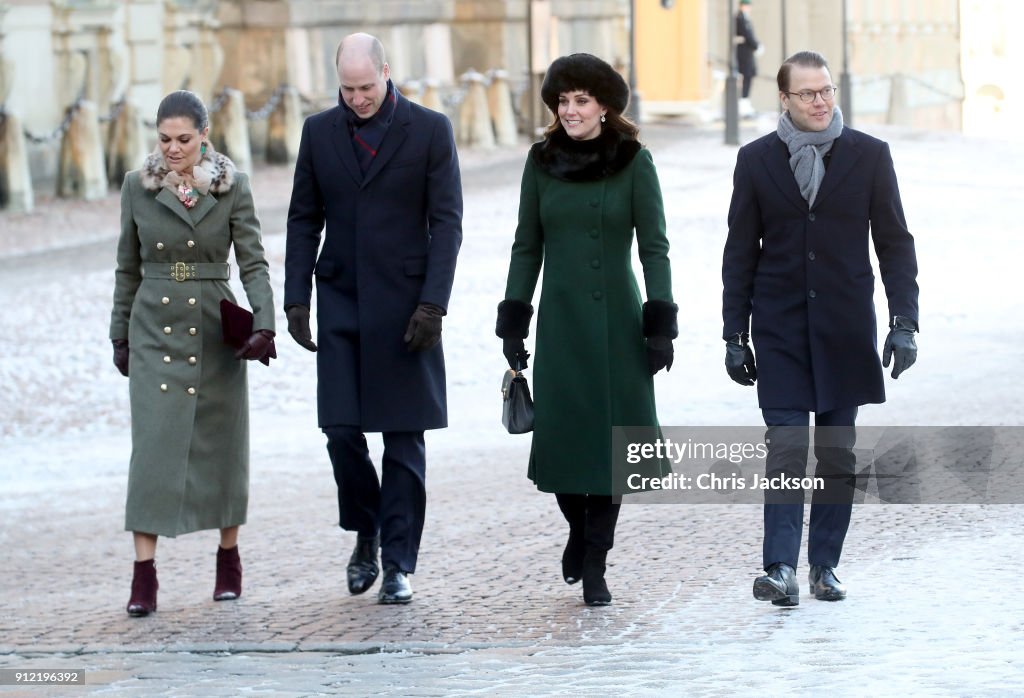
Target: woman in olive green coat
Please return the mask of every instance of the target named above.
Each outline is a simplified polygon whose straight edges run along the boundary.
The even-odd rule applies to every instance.
[[[604,61],[585,53],[556,59],[545,77],[541,95],[555,116],[544,141],[533,145],[524,170],[517,231],[513,245],[504,301],[499,306],[497,332],[511,367],[525,366],[525,342],[533,309],[531,302],[543,262],[544,275],[538,314],[534,384],[535,420],[528,475],[541,491],[554,493],[571,529],[562,560],[563,579],[571,585],[582,578],[584,600],[591,605],[605,605],[612,600],[604,579],[606,553],[612,546],[622,489],[612,476],[612,429],[616,426],[657,426],[652,374],[672,364],[672,340],[678,334],[660,184],[649,152],[636,140],[637,128],[622,116],[630,95],[622,77]],[[631,250],[635,231],[648,299],[644,304],[631,267]]]
[[[248,178],[226,157],[214,152],[206,140],[209,132],[207,109],[195,94],[181,90],[163,98],[157,113],[158,149],[148,157],[142,169],[128,173],[122,186],[121,225],[110,332],[116,366],[129,380],[132,426],[132,447],[126,509],[126,530],[133,531],[136,559],[128,614],[142,616],[156,609],[157,578],[153,562],[157,538],[216,528],[221,532],[214,596],[216,600],[237,598],[241,592],[241,568],[237,545],[238,527],[246,521],[249,461],[247,375],[245,359],[269,361],[273,354],[274,314],[269,275]],[[232,246],[253,317],[253,333],[238,351],[224,343],[221,325],[221,299],[235,301],[229,286],[228,254]]]

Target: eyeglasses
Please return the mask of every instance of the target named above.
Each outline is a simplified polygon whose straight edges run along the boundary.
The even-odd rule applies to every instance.
[[[832,100],[839,88],[835,86],[828,86],[817,91],[807,90],[803,90],[799,92],[786,92],[784,94],[796,96],[804,103],[811,103],[815,100],[817,95],[820,95],[824,102],[828,102]]]

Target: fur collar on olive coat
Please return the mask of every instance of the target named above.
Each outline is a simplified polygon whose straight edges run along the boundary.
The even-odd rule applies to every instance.
[[[208,144],[207,148],[198,165],[193,168],[193,177],[197,188],[203,194],[228,192],[235,182],[236,167],[228,157],[213,150]],[[173,193],[181,178],[168,167],[158,147],[146,157],[141,172],[141,183],[144,188],[151,191],[157,191],[162,188],[169,188]]]
[[[531,149],[531,157],[541,169],[557,179],[576,182],[597,181],[623,170],[643,147],[639,141],[626,138],[614,129],[604,128],[596,138],[588,140],[574,140],[560,127],[543,141],[534,144]]]

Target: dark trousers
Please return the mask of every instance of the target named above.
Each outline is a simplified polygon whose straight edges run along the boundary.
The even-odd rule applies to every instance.
[[[755,77],[753,73],[742,73],[741,92],[741,97],[745,99],[748,98],[751,90],[753,79]]]
[[[808,545],[808,560],[810,564],[837,568],[851,517],[856,458],[853,450],[856,438],[854,425],[858,410],[855,406],[816,414],[814,454],[817,461],[815,476],[824,478],[825,489],[813,491],[809,524]],[[791,477],[804,478],[807,470],[809,412],[787,409],[763,409],[763,417],[768,428],[766,436],[768,447],[765,475],[770,478],[784,474]],[[801,539],[804,504],[804,491],[788,492],[766,490],[765,494],[764,517],[763,563],[766,570],[772,563],[783,562],[796,569]]]
[[[587,547],[606,552],[612,549],[614,542],[614,533],[621,504],[621,496],[588,495],[584,494],[555,494],[558,505],[569,525],[571,531],[582,532],[584,541]]]
[[[369,456],[365,435],[355,426],[331,426],[323,429],[328,439],[327,449],[331,460],[338,491],[340,526],[361,536],[381,535],[381,563],[384,568],[395,567],[407,573],[414,573],[425,518],[425,446],[423,432],[383,432],[384,450],[380,482]]]

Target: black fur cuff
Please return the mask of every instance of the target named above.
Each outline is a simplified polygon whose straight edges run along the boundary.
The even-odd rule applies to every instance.
[[[659,336],[675,339],[678,335],[677,316],[678,308],[677,304],[659,300],[650,300],[643,304],[643,333],[644,337]]]
[[[532,305],[516,300],[505,300],[499,303],[496,327],[496,335],[504,339],[522,339],[528,336],[530,323],[534,310]]]

